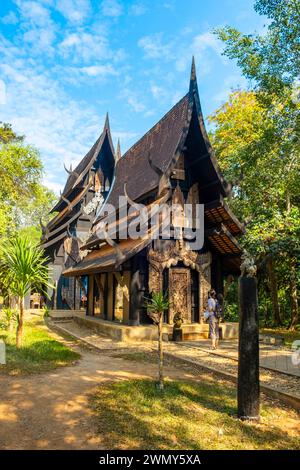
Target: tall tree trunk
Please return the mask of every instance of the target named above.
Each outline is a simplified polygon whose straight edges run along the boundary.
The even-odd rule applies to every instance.
[[[163,324],[163,312],[161,312],[160,315],[158,326],[158,350],[159,370],[159,377],[158,388],[161,390],[165,389],[164,388],[163,366],[163,340],[162,336]]]
[[[269,278],[269,282],[271,298],[273,310],[273,314],[275,325],[277,326],[281,325],[281,321],[279,307],[278,298],[277,279],[274,267],[274,262],[272,257],[270,257],[267,263],[267,266]]]
[[[17,328],[16,333],[16,344],[17,348],[20,348],[22,345],[23,330],[24,312],[24,298],[19,298],[19,316]]]
[[[291,321],[289,329],[294,329],[294,327],[298,324],[299,320],[298,302],[297,293],[296,271],[295,266],[295,260],[291,257],[290,264],[290,295],[291,317]]]

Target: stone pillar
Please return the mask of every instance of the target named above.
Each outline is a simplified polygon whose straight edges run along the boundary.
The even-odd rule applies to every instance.
[[[243,420],[259,420],[259,409],[260,405],[259,392],[259,341],[258,318],[257,293],[257,283],[256,278],[252,277],[241,276],[239,279],[239,350],[238,376],[238,417]]]

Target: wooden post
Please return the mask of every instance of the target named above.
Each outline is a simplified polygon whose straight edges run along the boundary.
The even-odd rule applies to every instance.
[[[238,417],[243,420],[254,420],[258,421],[260,419],[259,414],[260,401],[259,396],[259,340],[258,319],[257,296],[257,282],[255,277],[240,276],[239,281],[239,313],[240,317],[239,326],[239,352],[238,375]]]
[[[143,299],[141,280],[140,271],[140,263],[141,261],[138,255],[133,257],[131,267],[130,292],[129,320],[129,325],[136,326],[140,325],[140,310],[142,305]]]

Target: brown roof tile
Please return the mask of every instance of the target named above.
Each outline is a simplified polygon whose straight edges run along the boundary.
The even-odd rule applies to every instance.
[[[183,131],[187,123],[187,115],[189,100],[189,95],[187,94],[152,128],[136,143],[130,148],[118,162],[116,166],[115,180],[111,191],[106,202],[117,206],[119,196],[124,194],[124,184],[126,181],[127,187],[127,192],[131,199],[137,200],[140,197],[155,189],[158,183],[158,175],[151,167],[148,160],[150,153],[153,163],[163,171],[167,169],[175,153]]]

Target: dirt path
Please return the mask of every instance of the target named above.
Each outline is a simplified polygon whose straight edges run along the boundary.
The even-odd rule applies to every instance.
[[[101,449],[101,438],[95,438],[93,419],[88,407],[88,396],[94,388],[107,381],[152,377],[156,376],[157,370],[156,365],[135,363],[110,356],[106,353],[100,353],[81,349],[82,358],[76,365],[61,368],[46,374],[21,377],[0,376],[0,449]],[[169,377],[176,378],[192,377],[187,373],[182,373],[177,369],[167,369],[166,373]]]

